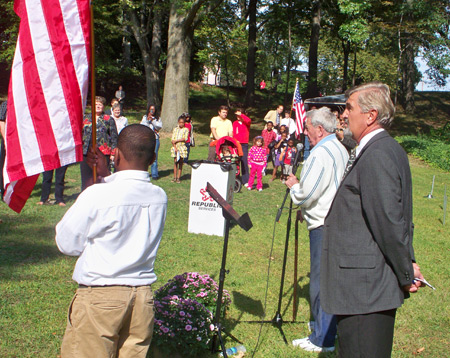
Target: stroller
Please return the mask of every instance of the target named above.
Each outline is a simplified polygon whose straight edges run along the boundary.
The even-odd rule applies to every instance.
[[[243,155],[241,144],[236,139],[226,136],[212,142],[210,145],[215,146],[216,156],[215,162],[219,162],[235,164],[236,168],[236,174],[234,186],[234,193],[240,192],[242,187],[242,183],[240,175],[240,162]],[[228,150],[227,155],[223,155],[222,151],[225,146]]]

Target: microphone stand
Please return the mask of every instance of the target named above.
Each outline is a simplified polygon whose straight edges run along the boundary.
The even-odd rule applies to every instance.
[[[217,347],[219,344],[224,358],[228,357],[223,337],[222,335],[225,334],[241,344],[243,343],[230,333],[225,331],[220,321],[222,300],[224,287],[225,277],[228,272],[225,267],[227,258],[229,231],[232,221],[236,222],[238,225],[246,231],[250,230],[253,225],[247,212],[241,216],[233,209],[233,208],[217,191],[208,181],[206,190],[209,194],[222,208],[222,213],[225,219],[225,234],[223,247],[222,260],[220,271],[219,280],[218,295],[216,303],[216,309],[214,319],[214,325],[215,331],[211,343],[211,352],[214,353],[218,351]]]
[[[293,203],[291,198],[289,206],[289,213],[287,223],[286,233],[286,237],[282,267],[282,271],[279,294],[278,301],[278,305],[277,310],[273,319],[269,321],[248,321],[248,323],[270,323],[276,326],[279,330],[286,345],[288,345],[288,342],[283,331],[282,326],[284,322],[281,313],[281,309],[284,286],[284,282],[286,270],[287,258],[288,249],[292,215],[292,209]],[[303,148],[303,144],[299,143],[297,146],[297,152],[294,161],[292,173],[295,175],[298,168],[299,162],[301,156],[301,152]],[[285,204],[288,196],[290,195],[290,190],[291,189],[287,188],[282,204],[277,213],[276,220],[278,222],[280,218]],[[296,299],[296,288],[297,282],[295,282],[294,291],[295,289],[294,295]],[[293,320],[285,323],[300,323]]]

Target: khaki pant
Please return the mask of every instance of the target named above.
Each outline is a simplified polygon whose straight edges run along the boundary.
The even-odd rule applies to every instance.
[[[69,309],[67,325],[62,344],[62,358],[104,358],[111,358],[115,357],[124,358],[145,358],[152,338],[154,319],[154,304],[151,286],[130,287],[126,286],[107,286],[103,287],[80,287],[75,294]]]

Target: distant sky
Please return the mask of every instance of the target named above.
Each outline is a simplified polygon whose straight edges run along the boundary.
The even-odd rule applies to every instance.
[[[422,80],[416,87],[416,91],[450,91],[450,79],[448,79],[447,84],[445,87],[440,87],[435,84],[433,80],[432,82],[425,73],[425,72],[428,68],[422,57],[418,57],[417,59],[416,57],[416,65],[417,65],[420,72],[422,72],[423,76]]]
[[[433,80],[432,82],[425,73],[428,67],[422,57],[417,57],[415,61],[418,67],[419,71],[423,73],[422,81],[418,83],[416,87],[416,91],[450,91],[450,78],[448,78],[446,87],[440,87],[435,84]],[[307,58],[303,63],[304,64],[296,69],[303,71],[308,71]]]

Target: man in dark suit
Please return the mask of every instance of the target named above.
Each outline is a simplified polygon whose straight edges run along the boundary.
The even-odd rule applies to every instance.
[[[420,282],[413,283],[414,278],[423,278],[415,261],[413,248],[412,197],[411,175],[407,155],[401,147],[386,131],[393,119],[394,107],[390,97],[389,87],[381,83],[370,83],[351,89],[347,94],[348,98],[343,116],[348,120],[350,129],[357,144],[356,159],[341,183],[325,221],[321,267],[321,300],[324,311],[337,315],[338,323],[339,357],[390,357],[391,354],[396,310],[410,294],[420,287]]]

